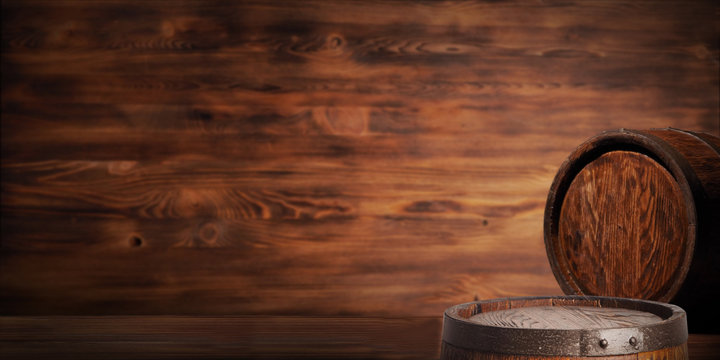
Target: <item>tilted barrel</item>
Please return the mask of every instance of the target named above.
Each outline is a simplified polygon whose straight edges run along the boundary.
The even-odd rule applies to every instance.
[[[712,135],[674,129],[620,130],[601,133],[579,146],[561,166],[549,192],[545,214],[544,235],[547,253],[555,277],[566,294],[613,296],[654,300],[678,304],[687,311],[691,332],[715,332],[720,319],[716,304],[720,296],[720,139]]]
[[[561,296],[557,297],[535,297],[500,299],[475,302],[454,306],[445,311],[442,335],[441,360],[474,360],[491,359],[495,360],[556,359],[592,359],[600,356],[604,359],[620,359],[640,358],[673,360],[687,359],[687,325],[685,312],[678,306],[651,301],[606,297]]]

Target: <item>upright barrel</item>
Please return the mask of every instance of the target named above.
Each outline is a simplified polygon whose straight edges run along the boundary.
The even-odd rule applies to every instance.
[[[558,297],[534,297],[499,299],[467,303],[451,307],[445,312],[442,333],[441,360],[471,360],[588,359],[663,359],[670,360],[687,359],[687,325],[685,312],[677,306],[653,301],[603,297],[562,296]]]
[[[654,300],[678,304],[688,312],[690,330],[694,332],[717,332],[720,319],[717,303],[720,298],[720,139],[712,135],[675,129],[633,130],[621,129],[600,134],[580,145],[561,166],[549,191],[545,213],[544,236],[547,254],[554,274],[565,294],[613,296]]]

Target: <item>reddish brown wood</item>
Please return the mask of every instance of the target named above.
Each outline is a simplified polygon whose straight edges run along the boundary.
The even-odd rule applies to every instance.
[[[563,251],[574,281],[580,288],[580,293],[670,301],[687,274],[688,266],[684,262],[686,255],[694,250],[688,242],[689,219],[682,194],[681,189],[670,173],[654,160],[641,153],[625,151],[612,151],[604,154],[587,165],[576,175],[565,194],[558,222],[558,245]]]
[[[696,330],[714,331],[718,312],[714,309],[715,297],[720,295],[718,288],[719,269],[716,260],[720,254],[718,218],[720,206],[720,154],[711,135],[701,135],[674,129],[646,131],[621,131],[602,133],[577,148],[559,170],[550,192],[546,209],[545,236],[548,255],[556,277],[566,293],[629,297],[678,302],[689,312],[690,325]]]
[[[711,360],[717,358],[717,354],[720,354],[720,335],[710,334],[690,334],[688,341],[688,351],[690,358],[694,360],[699,359],[706,359]]]
[[[0,309],[1,314],[193,314],[361,316],[437,316],[448,306],[481,298],[561,293],[543,251],[542,213],[548,188],[562,159],[583,139],[611,127],[675,127],[718,133],[717,5],[711,1],[566,1],[562,2],[486,1],[248,1],[2,0],[0,162],[1,180]]]
[[[695,359],[695,357],[690,357],[687,344],[682,344],[684,345],[654,351],[640,354],[638,354],[637,360],[661,360],[684,359]]]
[[[70,316],[26,317],[0,316],[0,358],[7,359],[306,359],[437,359],[440,341],[441,317],[384,317],[333,317],[263,316],[241,317],[228,316],[218,317],[196,316]]]
[[[442,317],[369,318],[335,317],[253,317],[161,316],[56,316],[32,317],[2,316],[0,320],[0,356],[4,359],[56,359],[60,358],[149,359],[180,358],[185,357],[211,359],[246,358],[313,358],[418,359],[438,359]],[[689,334],[688,351],[692,360],[715,360],[720,348],[720,335]]]

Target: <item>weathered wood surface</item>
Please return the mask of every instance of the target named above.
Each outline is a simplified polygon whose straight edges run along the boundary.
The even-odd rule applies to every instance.
[[[649,299],[658,299],[666,295],[670,284],[682,281],[677,278],[688,245],[689,219],[687,213],[695,209],[687,209],[681,188],[671,174],[656,161],[641,153],[628,151],[612,151],[604,154],[584,167],[577,175],[565,194],[558,224],[558,245],[563,249],[573,276],[587,294]],[[671,297],[662,300],[670,301]]]
[[[674,129],[608,131],[591,138],[576,148],[560,168],[549,192],[546,208],[544,230],[548,257],[559,284],[567,294],[601,295],[647,299],[674,303],[683,307],[689,314],[690,330],[698,332],[717,332],[720,318],[716,305],[720,292],[720,245],[717,240],[720,232],[720,158],[720,137]]]
[[[532,306],[534,307],[517,308],[488,312],[479,313],[470,317],[467,321],[490,326],[516,328],[541,329],[600,329],[646,325],[657,323],[663,319],[658,316],[648,312],[629,309],[607,308],[602,308],[583,306]]]
[[[7,359],[29,359],[48,358],[59,359],[162,359],[175,358],[198,359],[257,359],[312,358],[335,359],[341,358],[374,359],[436,359],[438,355],[440,332],[440,318],[413,318],[275,317],[227,317],[159,316],[81,316],[17,317],[0,317],[0,357]]]
[[[580,359],[593,358],[621,359],[656,358],[670,360],[687,360],[687,348],[688,330],[685,311],[675,305],[649,301],[611,297],[577,296],[559,296],[481,300],[453,306],[444,312],[441,351],[441,360],[520,359]]]
[[[210,359],[227,358],[322,358],[438,359],[440,345],[441,317],[417,318],[260,317],[140,316],[64,316],[30,317],[0,316],[0,356],[4,359],[84,359],[88,358],[121,359],[202,358]],[[689,334],[687,349],[692,360],[715,360],[720,352],[720,335]]]
[[[711,1],[500,2],[190,1],[2,1],[2,243],[0,249],[0,311],[5,314],[195,314],[414,315],[439,316],[447,306],[480,298],[561,293],[547,265],[542,238],[542,217],[547,191],[559,164],[579,142],[602,130],[621,127],[646,128],[669,126],[718,133],[718,5]]]

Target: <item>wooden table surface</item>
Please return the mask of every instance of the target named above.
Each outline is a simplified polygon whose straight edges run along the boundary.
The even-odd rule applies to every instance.
[[[369,317],[307,317],[255,316],[247,317],[225,316],[219,317],[190,316],[0,316],[0,357],[7,359],[64,358],[142,359],[151,358],[312,358],[438,359],[442,317],[403,317],[391,318]],[[720,335],[690,334],[688,345],[691,359],[716,359],[720,351]]]

